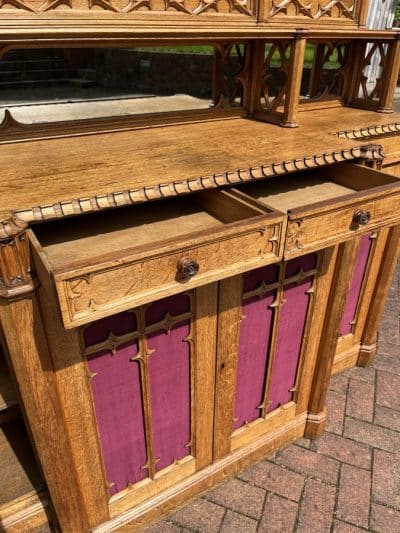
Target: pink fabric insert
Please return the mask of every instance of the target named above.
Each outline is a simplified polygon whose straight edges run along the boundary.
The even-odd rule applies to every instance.
[[[97,374],[91,382],[96,413],[107,479],[113,485],[110,489],[110,496],[124,489],[131,483],[135,483],[147,477],[147,470],[142,468],[147,462],[141,392],[139,363],[129,361],[137,352],[137,343],[136,341],[119,348],[115,356],[108,352],[102,352],[87,359],[90,371]]]
[[[271,377],[269,396],[269,402],[271,402],[268,408],[269,412],[292,400],[294,394],[290,391],[295,383],[297,370],[304,330],[305,322],[309,301],[309,296],[305,293],[312,285],[312,281],[308,280],[298,286],[294,284],[286,287],[284,290],[284,298],[286,301],[281,310],[280,319],[278,329],[276,352]]]
[[[107,479],[113,485],[108,492],[112,495],[148,477],[148,470],[144,468],[147,462],[144,416],[139,362],[130,360],[138,354],[138,341],[134,340],[118,348],[114,356],[107,350],[88,357],[88,365],[91,372],[96,374],[91,381],[94,402]],[[190,348],[186,338],[190,332],[190,321],[186,320],[174,326],[169,333],[162,331],[152,333],[147,339],[148,348],[153,351],[148,360],[150,395],[150,407],[152,418],[153,453],[158,462],[156,466],[157,472],[188,455],[190,451],[188,446],[191,436]],[[111,332],[120,335],[136,331],[138,326],[135,313],[125,312],[96,322],[87,327],[84,333],[85,345],[90,346],[106,340]],[[190,298],[186,295],[179,295],[153,303],[145,310],[146,326],[162,321],[168,312],[174,317],[190,311]]]
[[[241,427],[247,422],[250,422],[260,417],[260,411],[259,407],[263,400],[272,323],[273,311],[270,307],[275,298],[275,292],[264,295],[262,298],[254,297],[244,302],[242,308],[243,319],[241,323],[238,359],[234,422],[233,431]],[[279,268],[276,264],[246,273],[243,278],[243,293],[257,289],[263,281],[268,285],[277,281],[279,277]]]
[[[151,401],[153,428],[153,448],[155,457],[160,460],[155,467],[157,471],[161,470],[186,456],[190,453],[188,446],[191,437],[190,416],[190,350],[189,343],[184,341],[190,331],[190,322],[185,322],[174,328],[170,333],[160,332],[149,337],[147,346],[155,352],[150,356],[149,362]]]
[[[235,406],[235,418],[233,429],[237,429],[243,426],[246,422],[250,422],[260,417],[260,411],[259,407],[263,400],[265,385],[265,380],[269,350],[273,314],[273,310],[269,307],[275,299],[275,292],[262,298],[253,298],[245,302],[242,308],[242,312],[245,317],[241,323],[237,375]]]
[[[340,332],[340,336],[344,336],[352,332],[352,322],[354,321],[358,305],[361,290],[372,246],[372,240],[369,235],[365,235],[361,239],[360,247],[358,256],[349,292],[347,301],[343,315]]]
[[[274,359],[270,384],[268,413],[292,400],[294,394],[291,390],[295,384],[305,325],[310,298],[307,292],[312,287],[312,279],[308,278],[298,285],[294,284],[285,286],[283,293],[284,303],[281,309],[277,338],[276,354]],[[302,271],[308,271],[316,268],[317,258],[316,254],[309,255],[297,258],[286,264],[285,278],[291,277]]]

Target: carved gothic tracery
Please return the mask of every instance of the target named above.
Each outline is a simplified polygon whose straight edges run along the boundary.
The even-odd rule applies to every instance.
[[[325,17],[341,17],[350,19],[354,19],[355,11],[355,1],[333,0],[326,2],[306,2],[303,0],[273,0],[269,16],[274,17],[278,15],[297,16],[304,16],[316,20]]]
[[[387,54],[387,45],[382,42],[373,42],[371,45],[363,61],[362,66],[361,75],[359,83],[360,90],[362,94],[361,97],[365,102],[370,102],[379,99],[383,82],[382,73],[386,64]],[[370,80],[368,76],[368,68],[377,57],[379,64],[380,74],[378,74],[375,80]]]
[[[261,107],[269,112],[276,112],[278,108],[284,105],[289,76],[290,62],[290,52],[291,44],[287,41],[277,41],[266,47],[266,56],[261,70],[259,76],[261,84]]]
[[[216,61],[218,65],[216,72],[214,83],[214,93],[213,97],[216,106],[227,108],[238,107],[243,105],[244,91],[249,90],[249,65],[248,56],[245,45],[235,44],[219,45],[215,46],[216,54]]]
[[[312,17],[317,19],[322,17],[326,15],[331,16],[333,15],[333,11],[336,6],[338,12],[336,16],[352,19],[354,14],[354,1],[348,5],[342,0],[333,0],[323,7],[320,3],[318,12]]]
[[[88,0],[86,10],[91,10],[97,8],[115,13],[131,13],[142,9],[152,11],[175,11],[191,15],[198,15],[208,12],[232,12],[242,14],[248,16],[253,16],[251,0],[198,0],[198,4],[194,9],[189,6],[187,0],[164,0],[160,2],[153,0],[127,0],[126,4],[121,6],[118,0]],[[14,9],[26,11],[37,14],[55,10],[61,6],[70,9],[74,9],[73,0],[45,0],[38,8],[28,0],[0,0],[0,9]]]
[[[288,15],[291,7],[294,9],[294,14],[298,15],[302,14],[306,16],[311,16],[312,3],[305,4],[300,0],[286,0],[278,1],[274,0],[272,4],[270,15],[272,17],[281,13]]]
[[[0,9],[7,9],[11,7],[22,10],[38,14],[54,10],[62,5],[68,8],[72,8],[72,0],[45,0],[43,4],[38,7],[34,6],[25,0],[0,0]]]
[[[331,42],[326,43],[316,45],[315,54],[311,76],[309,91],[309,97],[312,99],[321,99],[336,96],[342,96],[348,67],[349,55],[349,43]]]
[[[195,6],[188,0],[127,0],[126,4],[119,0],[87,0],[86,5],[75,6],[75,0],[46,0],[38,7],[30,0],[0,0],[0,9],[17,9],[37,14],[62,8],[66,9],[87,10],[98,8],[116,13],[131,13],[142,9],[156,12],[165,11],[174,11],[194,15],[200,15],[204,13],[235,13],[253,17],[255,13],[253,0],[198,0]],[[340,18],[354,20],[358,17],[357,0],[326,0],[322,1],[312,0],[271,0],[267,11],[270,18],[286,16],[293,17],[303,17],[313,20],[328,18]]]

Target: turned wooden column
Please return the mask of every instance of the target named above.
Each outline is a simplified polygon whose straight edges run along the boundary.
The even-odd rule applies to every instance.
[[[321,78],[321,73],[323,69],[324,63],[325,47],[325,43],[317,43],[316,46],[314,55],[310,78],[309,89],[309,94],[310,98],[315,98],[318,94]]]
[[[353,239],[339,246],[337,258],[332,284],[332,288],[328,303],[327,310],[321,333],[321,337],[309,403],[305,434],[306,438],[316,438],[323,433],[327,421],[326,399],[340,330],[340,326],[353,274],[353,267],[357,257],[359,245],[359,239]]]
[[[64,417],[59,400],[53,369],[35,290],[35,282],[30,265],[29,245],[26,232],[26,224],[17,218],[0,223],[0,320],[22,401],[22,407],[25,413],[60,526],[63,531],[79,532],[88,530],[89,524],[86,514],[81,502],[82,498],[79,488],[77,471],[70,455]]]
[[[349,58],[347,65],[344,85],[343,88],[343,98],[346,105],[353,105],[355,100],[357,100],[360,89],[361,78],[363,70],[363,64],[366,53],[368,41],[363,40],[355,40],[351,42],[349,52]]]
[[[383,73],[383,81],[380,99],[379,103],[378,112],[385,113],[392,113],[396,88],[400,69],[400,34],[398,34],[396,40],[389,43],[388,46],[389,47]]]
[[[358,12],[358,16],[359,26],[364,27],[366,26],[369,9],[370,5],[369,0],[360,0],[359,5]]]
[[[306,42],[307,30],[297,30],[295,38],[292,42],[290,58],[290,66],[289,71],[290,73],[284,107],[284,116],[281,125],[285,127],[297,127],[297,114],[299,103],[304,61],[306,46]]]
[[[387,296],[397,264],[400,252],[400,226],[390,228],[388,237],[385,248],[381,265],[376,282],[362,336],[359,356],[357,365],[365,367],[372,363],[376,355],[377,349],[377,335],[381,320]]]

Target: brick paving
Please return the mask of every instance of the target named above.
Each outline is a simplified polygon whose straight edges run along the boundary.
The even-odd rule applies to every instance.
[[[377,358],[371,368],[355,368],[333,378],[328,398],[329,416],[326,433],[316,441],[302,439],[242,472],[233,479],[219,486],[181,508],[164,520],[147,529],[147,533],[203,532],[208,533],[298,532],[307,533],[355,533],[365,531],[388,533],[400,533],[400,268],[399,264],[390,292],[379,337]]]

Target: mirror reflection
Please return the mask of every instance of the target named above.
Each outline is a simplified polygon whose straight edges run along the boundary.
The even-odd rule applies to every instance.
[[[4,109],[8,108],[16,120],[25,123],[46,122],[116,116],[210,109],[217,103],[213,101],[213,71],[215,52],[213,46],[176,46],[172,47],[151,47],[81,49],[16,49],[5,54],[0,62],[0,119],[4,114]]]

